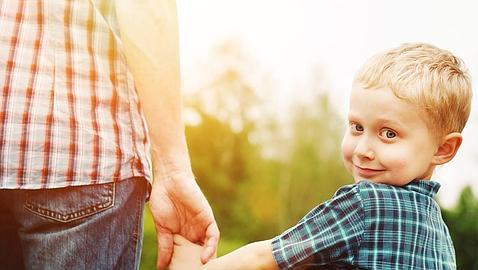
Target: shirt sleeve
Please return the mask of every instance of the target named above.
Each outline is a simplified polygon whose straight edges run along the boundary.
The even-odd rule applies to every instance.
[[[339,190],[334,197],[313,209],[297,224],[272,240],[272,249],[273,255],[280,269],[289,269],[301,266],[313,266],[317,267],[332,264],[351,264],[358,250],[364,228],[364,215],[363,206],[357,186],[351,185]]]

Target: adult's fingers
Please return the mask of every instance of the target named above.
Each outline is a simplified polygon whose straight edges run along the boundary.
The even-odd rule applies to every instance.
[[[202,263],[206,263],[211,259],[216,257],[216,254],[219,240],[220,236],[220,233],[216,223],[214,221],[208,228],[206,232],[206,238],[204,247],[203,251],[201,255],[201,259]]]
[[[157,269],[165,269],[169,264],[173,251],[173,236],[171,233],[167,232],[158,232],[157,238],[158,242],[157,266]]]

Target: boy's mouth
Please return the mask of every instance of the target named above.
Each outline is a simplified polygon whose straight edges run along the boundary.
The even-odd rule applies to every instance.
[[[362,177],[369,177],[377,175],[386,170],[381,169],[377,169],[364,167],[359,166],[354,164],[354,168],[357,174],[361,176]]]

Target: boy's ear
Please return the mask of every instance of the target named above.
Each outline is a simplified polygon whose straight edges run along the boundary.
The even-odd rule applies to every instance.
[[[434,156],[433,157],[432,162],[436,165],[441,165],[448,162],[449,161],[454,157],[458,150],[462,142],[462,136],[461,134],[457,132],[452,132],[454,133],[447,134],[442,140]]]

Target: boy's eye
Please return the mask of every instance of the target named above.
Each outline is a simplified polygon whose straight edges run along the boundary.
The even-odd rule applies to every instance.
[[[364,131],[364,130],[363,126],[360,125],[356,123],[352,123],[351,126],[352,131],[360,132]]]
[[[396,132],[393,131],[388,129],[384,129],[386,130],[381,131],[380,135],[387,138],[388,139],[392,139],[396,137],[397,136]]]

